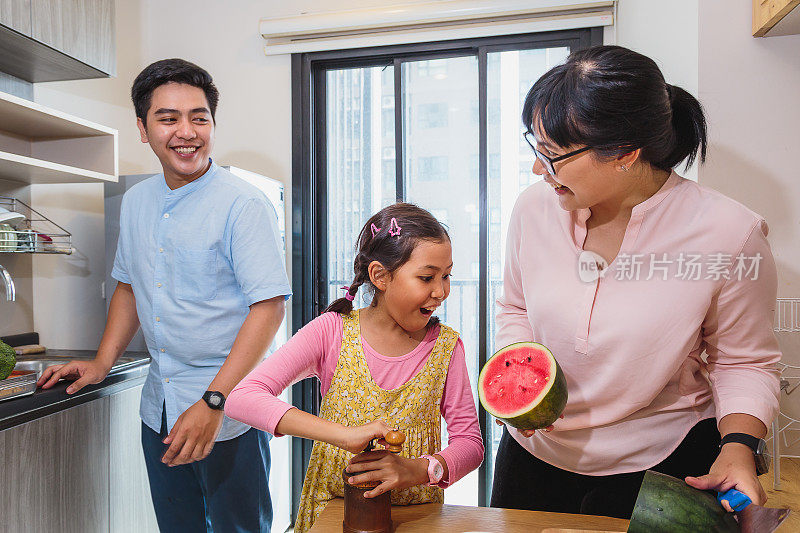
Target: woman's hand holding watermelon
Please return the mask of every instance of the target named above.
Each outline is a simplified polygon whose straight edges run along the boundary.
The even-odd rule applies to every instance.
[[[528,438],[534,435],[537,430],[519,430],[522,435]],[[554,425],[551,425],[541,430],[541,431],[548,432],[552,431],[554,429]],[[505,423],[498,419],[495,419],[495,423],[501,426],[505,426]],[[562,414],[559,418],[563,419],[564,417]]]

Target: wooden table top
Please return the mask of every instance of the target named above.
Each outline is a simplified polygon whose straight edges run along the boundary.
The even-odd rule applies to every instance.
[[[615,518],[570,514],[437,504],[426,504],[392,507],[392,517],[396,533],[422,532],[426,533],[491,532],[520,533],[557,533],[604,532],[623,533],[627,531],[629,521]],[[343,508],[343,499],[337,498],[330,502],[315,523],[309,533],[338,533],[342,532]]]

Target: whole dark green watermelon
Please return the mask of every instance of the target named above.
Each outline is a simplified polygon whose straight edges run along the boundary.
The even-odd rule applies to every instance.
[[[10,375],[14,368],[16,363],[16,355],[13,348],[1,341],[0,342],[0,379],[5,379]]]
[[[740,532],[740,527],[732,513],[727,512],[711,494],[691,487],[684,482],[671,476],[648,470],[645,474],[635,505],[628,530],[629,533],[715,533]]]

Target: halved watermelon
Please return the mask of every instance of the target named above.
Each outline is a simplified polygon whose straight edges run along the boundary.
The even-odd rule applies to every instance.
[[[524,342],[510,345],[496,352],[486,363],[481,371],[478,381],[479,400],[486,410],[495,417],[514,427],[525,430],[546,428],[557,420],[565,408],[568,396],[565,377],[553,354],[542,344],[530,342]]]

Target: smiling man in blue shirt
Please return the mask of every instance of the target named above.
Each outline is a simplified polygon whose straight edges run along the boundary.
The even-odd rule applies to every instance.
[[[111,301],[107,323],[95,360],[88,362],[74,362],[45,370],[39,383],[47,389],[61,378],[77,379],[66,391],[72,394],[84,386],[102,381],[141,325],[152,360],[141,401],[142,442],[159,529],[163,531],[270,531],[272,513],[268,487],[269,453],[267,434],[223,416],[224,399],[236,385],[262,359],[284,316],[284,301],[290,294],[274,208],[260,191],[221,168],[211,161],[218,93],[208,72],[179,58],[155,62],[142,71],[133,84],[132,95],[142,142],[148,143],[161,162],[163,171],[131,188],[124,196],[120,218],[120,236],[112,274],[119,282]]]

